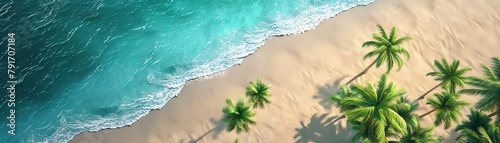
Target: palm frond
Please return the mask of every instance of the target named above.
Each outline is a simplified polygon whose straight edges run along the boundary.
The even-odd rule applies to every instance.
[[[380,33],[380,36],[381,34],[383,38],[388,39],[389,39],[389,38],[386,33],[385,30],[381,25],[378,24],[376,25]]]
[[[396,40],[393,44],[395,45],[399,45],[404,43],[405,42],[412,40],[412,38],[407,36],[400,38]]]
[[[492,68],[494,73],[496,77],[495,80],[499,80],[500,76],[500,59],[499,57],[496,57],[492,58],[492,64],[493,62]]]
[[[397,34],[397,30],[394,26],[393,28],[392,26],[390,36],[389,38],[392,43],[396,42],[395,41],[396,38],[397,40],[398,35]]]
[[[375,47],[379,47],[383,45],[383,44],[376,41],[367,41],[368,42],[364,42],[362,45],[362,47],[370,47],[371,46]]]

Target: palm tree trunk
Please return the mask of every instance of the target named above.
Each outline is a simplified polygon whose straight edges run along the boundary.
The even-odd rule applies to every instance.
[[[364,70],[360,73],[347,82],[346,85],[348,85],[356,79],[365,74],[366,74],[369,69],[374,65],[375,65],[376,62],[378,58],[376,59],[366,68],[364,69],[366,70]]]
[[[456,139],[455,137],[455,141],[458,141],[461,137],[462,139],[462,135],[459,135]]]
[[[442,82],[437,85],[422,95],[418,98],[417,98],[416,102],[417,101],[424,99],[426,95],[430,93],[432,91],[441,86],[444,82],[443,80]]]
[[[326,126],[330,124],[335,123],[340,120],[346,118],[346,116],[344,113],[343,115],[330,122],[324,125]]]
[[[436,108],[418,117],[420,118],[424,117],[429,114],[437,110],[437,108]]]
[[[487,116],[491,118],[492,117],[498,114],[496,113],[498,112],[495,112],[491,113]]]

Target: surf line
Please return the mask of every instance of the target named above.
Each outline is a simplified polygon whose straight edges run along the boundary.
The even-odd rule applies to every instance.
[[[17,83],[15,71],[15,58],[16,50],[14,46],[15,46],[15,33],[8,33],[8,40],[7,38],[8,44],[7,54],[8,60],[7,59],[8,64],[7,66],[8,72],[7,70],[9,80],[7,81],[8,87],[7,86],[8,100],[7,98],[8,107],[10,108],[9,113],[10,113],[8,117],[6,118],[9,120],[7,125],[10,129],[8,130],[8,134],[13,135],[15,135],[16,122],[16,118],[15,113],[16,112],[15,107],[16,90],[15,87]]]

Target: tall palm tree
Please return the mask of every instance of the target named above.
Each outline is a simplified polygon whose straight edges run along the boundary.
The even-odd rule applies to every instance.
[[[227,106],[222,109],[224,110],[222,110],[224,114],[223,121],[228,124],[227,128],[225,129],[229,132],[236,130],[237,135],[243,131],[247,132],[250,131],[250,125],[256,125],[256,121],[252,118],[257,114],[252,110],[251,105],[247,104],[244,103],[243,98],[240,98],[238,102],[235,105],[233,102],[229,97],[226,101]]]
[[[406,133],[406,121],[396,112],[402,108],[409,108],[409,106],[398,106],[398,99],[407,92],[403,89],[399,89],[391,82],[388,83],[387,78],[387,74],[384,74],[376,85],[374,85],[368,82],[366,86],[357,85],[353,85],[352,90],[358,95],[354,97],[346,97],[345,102],[349,106],[356,106],[357,108],[345,111],[347,118],[352,122],[356,121],[360,122],[362,131],[361,132],[368,133],[370,142],[387,142],[386,136],[387,134],[387,130],[393,130],[400,133]]]
[[[499,143],[500,141],[500,125],[498,122],[497,124],[491,125],[487,127],[479,127],[477,132],[474,131],[470,129],[465,129],[462,135],[464,135],[463,136],[460,141],[460,142],[467,143]]]
[[[347,103],[343,101],[348,97],[351,97],[356,96],[350,89],[350,88],[344,85],[345,86],[342,86],[340,90],[338,90],[336,94],[329,97],[330,101],[332,101],[336,103],[336,106],[340,108],[341,113],[345,113],[348,110],[354,109],[357,107],[349,104],[345,104]],[[342,115],[331,122],[326,124],[326,125],[337,122],[337,121],[345,118],[347,116],[344,114]]]
[[[410,129],[408,130],[408,134],[402,136],[402,137],[399,142],[400,143],[439,143],[444,139],[440,136],[434,136],[433,132],[434,126],[432,126],[425,128],[421,127],[420,124],[416,124],[418,125],[412,129]]]
[[[486,65],[482,65],[483,71],[486,77],[482,78],[476,77],[471,77],[469,82],[466,82],[476,88],[470,89],[465,89],[461,90],[461,93],[469,94],[474,95],[481,95],[483,98],[478,101],[475,106],[478,109],[485,111],[491,111],[493,112],[487,116],[491,117],[498,114],[497,121],[500,121],[500,60],[497,56],[492,59],[493,64],[491,68],[487,67]]]
[[[436,77],[433,79],[437,81],[441,81],[440,83],[419,97],[417,100],[421,100],[425,98],[425,96],[435,89],[439,87],[441,87],[445,89],[449,89],[453,94],[455,91],[457,86],[464,88],[465,82],[467,78],[464,74],[472,69],[471,67],[467,67],[459,69],[460,61],[456,60],[454,60],[450,65],[447,60],[443,58],[440,62],[436,60],[434,62],[434,66],[439,70],[437,71],[428,73],[427,76],[431,76]]]
[[[468,120],[466,121],[462,121],[462,123],[456,127],[455,131],[457,132],[462,131],[466,129],[469,129],[475,132],[478,132],[479,127],[482,127],[487,128],[490,126],[491,118],[486,115],[480,111],[476,110],[471,110],[471,112],[468,116],[467,114]],[[460,136],[455,139],[457,140],[463,136],[461,134]]]
[[[255,82],[251,81],[248,86],[247,86],[245,95],[249,97],[249,102],[253,104],[253,108],[258,108],[256,107],[264,108],[265,106],[265,104],[267,104],[271,103],[271,100],[269,99],[272,95],[269,90],[270,86],[271,85],[264,84],[259,77]]]
[[[451,125],[451,121],[459,123],[461,115],[461,108],[470,104],[468,103],[470,102],[458,100],[460,95],[456,95],[457,93],[454,94],[448,91],[447,92],[437,93],[436,92],[435,97],[429,98],[427,104],[429,104],[433,109],[430,111],[420,116],[421,118],[435,111],[437,111],[436,118],[434,123],[437,127],[438,126],[443,123],[444,123],[445,127],[445,129],[448,129]]]
[[[372,36],[375,41],[368,41],[362,44],[362,47],[367,47],[372,46],[376,48],[374,50],[366,54],[363,58],[364,59],[370,58],[376,56],[377,58],[364,70],[346,83],[349,84],[359,77],[363,75],[375,64],[378,69],[383,63],[387,64],[387,73],[389,73],[393,67],[394,63],[396,63],[398,67],[398,72],[401,68],[403,63],[403,59],[399,56],[402,54],[406,56],[406,60],[409,60],[410,56],[409,52],[400,45],[412,39],[407,36],[400,38],[398,36],[396,27],[392,27],[390,34],[391,35],[387,35],[387,34],[382,26],[378,25],[377,26],[379,30],[379,34],[375,33]]]

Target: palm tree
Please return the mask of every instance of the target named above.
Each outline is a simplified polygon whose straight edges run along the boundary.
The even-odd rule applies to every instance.
[[[471,77],[469,82],[466,82],[476,88],[470,89],[465,89],[461,90],[461,93],[469,94],[474,95],[481,95],[483,98],[478,101],[475,106],[478,109],[485,111],[491,111],[493,112],[487,116],[491,117],[495,115],[500,115],[500,60],[497,56],[492,59],[493,64],[491,68],[487,67],[486,65],[482,65],[483,71],[486,77],[482,78],[476,77]],[[500,116],[497,116],[497,121],[500,121]]]
[[[256,82],[251,81],[247,88],[246,87],[246,91],[245,95],[249,97],[249,102],[253,104],[253,108],[258,108],[256,107],[264,108],[265,104],[267,104],[271,103],[271,100],[269,99],[272,95],[269,90],[270,86],[266,84],[263,83],[259,77],[256,81]]]
[[[445,129],[448,129],[451,125],[451,121],[459,123],[461,115],[461,108],[470,104],[466,101],[462,101],[458,99],[460,95],[457,95],[447,91],[448,92],[436,93],[434,98],[429,98],[427,104],[428,104],[434,108],[430,111],[420,116],[421,118],[435,111],[437,111],[436,118],[434,123],[437,127],[438,126],[443,123],[444,123],[445,127]]]
[[[409,108],[409,106],[402,106],[398,105],[398,99],[407,92],[403,89],[399,89],[391,82],[387,83],[387,74],[383,74],[379,82],[375,86],[368,82],[366,86],[356,85],[352,86],[352,90],[358,95],[354,97],[348,97],[343,101],[349,106],[355,106],[357,108],[346,111],[346,116],[350,122],[357,122],[361,123],[360,134],[371,135],[367,138],[372,142],[387,142],[386,135],[388,130],[393,130],[400,133],[406,133],[406,121],[396,112],[402,108]],[[366,139],[368,136],[361,136]]]
[[[439,143],[444,139],[440,136],[434,136],[433,132],[434,126],[431,126],[426,128],[422,128],[419,123],[413,129],[409,129],[408,132],[408,134],[403,136],[400,140],[399,143]]]
[[[348,110],[354,109],[357,107],[345,103],[344,101],[347,97],[351,97],[356,96],[346,85],[342,86],[340,90],[338,90],[336,95],[333,95],[329,97],[330,101],[332,101],[336,103],[337,107],[339,107],[341,112],[343,113],[347,111]],[[326,125],[337,122],[337,121],[345,118],[347,116],[344,114],[342,115],[331,122],[326,124]]]
[[[425,98],[425,96],[435,89],[439,87],[450,90],[450,92],[455,93],[456,87],[458,86],[463,88],[465,84],[465,80],[468,78],[463,75],[467,72],[472,69],[471,67],[467,67],[459,69],[459,67],[460,61],[456,60],[455,60],[450,64],[448,63],[446,59],[443,58],[440,62],[436,60],[434,62],[434,66],[439,70],[437,71],[428,73],[426,76],[431,76],[436,77],[433,79],[437,81],[441,81],[440,83],[419,97],[416,101],[421,100]]]
[[[398,71],[402,68],[403,61],[399,54],[402,54],[406,56],[406,60],[409,60],[410,56],[409,52],[402,47],[401,44],[412,39],[407,36],[400,38],[398,36],[396,27],[392,27],[390,35],[388,36],[385,31],[383,27],[377,24],[380,34],[374,33],[372,36],[375,41],[368,41],[362,44],[362,47],[367,47],[372,46],[376,48],[364,56],[363,59],[371,58],[372,57],[377,56],[377,58],[364,70],[346,83],[349,84],[359,77],[363,75],[375,64],[378,69],[383,63],[387,64],[387,73],[389,73],[393,67],[395,62],[398,66]]]
[[[462,123],[456,127],[455,131],[457,132],[469,129],[475,132],[478,132],[479,127],[482,127],[487,128],[490,126],[491,118],[486,115],[480,111],[475,110],[471,110],[471,112],[468,116],[467,114],[468,120],[466,121],[462,121]],[[455,139],[457,140],[459,139],[463,136],[461,134],[460,136]]]
[[[224,114],[223,121],[228,124],[227,128],[225,129],[229,132],[236,130],[237,135],[243,131],[247,132],[250,131],[250,125],[256,125],[256,121],[252,118],[257,114],[251,109],[251,105],[247,104],[244,103],[243,98],[240,98],[236,105],[233,102],[229,97],[226,101],[227,106],[222,109],[224,110],[222,110]]]
[[[460,142],[467,143],[499,143],[500,141],[500,125],[498,122],[497,124],[491,125],[487,127],[479,127],[477,132],[474,131],[470,129],[465,129],[463,133],[462,132],[463,136],[460,141]]]

